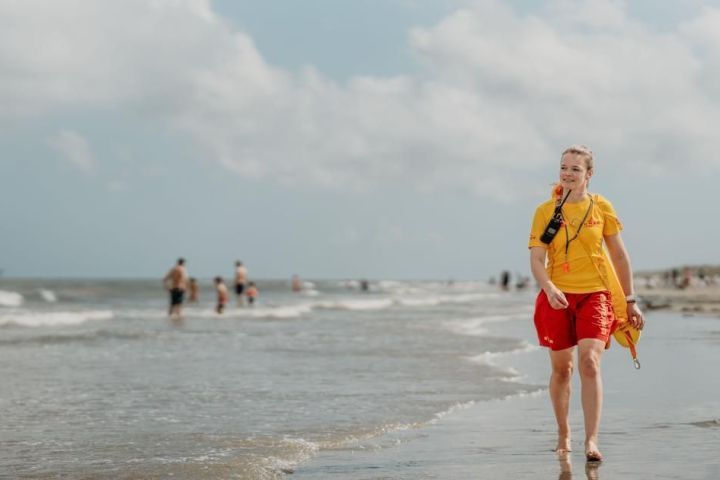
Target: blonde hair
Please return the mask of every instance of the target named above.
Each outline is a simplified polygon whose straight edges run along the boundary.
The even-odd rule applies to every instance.
[[[592,152],[587,146],[578,144],[573,144],[565,149],[562,153],[561,158],[566,154],[570,153],[583,156],[585,160],[586,167],[589,171],[593,171],[594,166],[593,162],[594,158]]]

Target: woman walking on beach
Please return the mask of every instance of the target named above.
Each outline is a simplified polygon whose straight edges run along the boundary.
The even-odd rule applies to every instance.
[[[559,183],[554,187],[552,199],[545,202],[536,209],[529,241],[531,270],[541,289],[536,300],[534,320],[540,344],[550,349],[551,374],[549,392],[558,427],[557,451],[563,453],[571,450],[569,418],[570,385],[574,364],[574,350],[577,345],[577,360],[581,383],[581,397],[584,416],[586,458],[590,461],[602,461],[598,438],[603,396],[601,372],[601,358],[615,322],[627,318],[634,327],[642,329],[644,320],[634,295],[631,264],[620,234],[622,227],[610,202],[602,196],[588,193],[588,183],[594,172],[592,152],[586,146],[572,145],[561,154]],[[623,298],[612,298],[610,291],[611,277],[616,274],[623,291]],[[603,242],[609,252],[610,266],[603,250]]]

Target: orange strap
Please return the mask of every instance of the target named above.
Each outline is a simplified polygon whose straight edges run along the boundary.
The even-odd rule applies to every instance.
[[[635,359],[637,358],[637,355],[634,342],[633,341],[632,337],[628,331],[623,331],[624,334],[628,343],[631,354],[634,360]]]
[[[628,344],[635,368],[640,370],[640,363],[638,359],[637,360],[637,355],[635,347],[635,344],[630,334],[627,330],[623,331],[623,332],[628,343]]]

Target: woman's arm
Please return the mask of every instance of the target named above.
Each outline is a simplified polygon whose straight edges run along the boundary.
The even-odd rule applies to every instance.
[[[617,275],[622,288],[626,296],[634,294],[633,277],[632,269],[629,257],[620,233],[604,237],[612,263]],[[632,325],[638,329],[642,329],[644,325],[644,319],[642,313],[636,303],[628,303],[627,314]]]
[[[545,247],[530,247],[530,263],[531,271],[536,281],[545,293],[552,308],[557,309],[562,309],[567,308],[568,302],[564,295],[552,282],[545,268],[545,263],[547,251]]]

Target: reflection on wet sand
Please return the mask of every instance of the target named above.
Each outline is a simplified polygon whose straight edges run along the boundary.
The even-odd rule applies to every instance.
[[[572,468],[571,453],[563,451],[564,452],[557,452],[560,469],[558,480],[572,480]],[[587,480],[599,480],[599,468],[602,462],[586,462],[585,467],[585,472]]]
[[[571,453],[564,451],[557,453],[560,466],[560,471],[559,480],[568,480],[572,479],[572,474]]]
[[[585,469],[586,476],[588,480],[599,480],[599,468],[602,463],[594,461],[596,462],[586,462]]]

